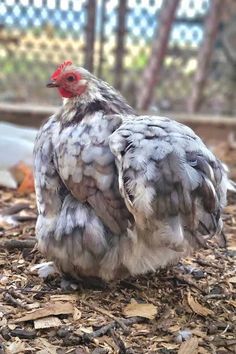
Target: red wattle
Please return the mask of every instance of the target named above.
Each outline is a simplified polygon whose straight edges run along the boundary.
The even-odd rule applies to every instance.
[[[76,96],[80,96],[84,91],[85,93],[86,87],[86,85],[82,86],[80,86],[76,93],[77,94],[72,93],[69,91],[68,91],[62,87],[59,87],[58,89],[61,96],[65,98],[70,98]]]
[[[73,96],[74,95],[70,92],[66,90],[62,87],[59,87],[58,89],[61,96],[65,98],[69,98]]]

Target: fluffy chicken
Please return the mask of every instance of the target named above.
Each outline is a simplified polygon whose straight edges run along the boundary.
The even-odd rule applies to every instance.
[[[204,246],[208,238],[220,233],[222,229],[221,212],[226,203],[226,193],[230,185],[225,168],[190,128],[168,118],[155,116],[138,116],[121,95],[113,88],[84,69],[73,65],[70,61],[65,61],[52,75],[47,87],[56,87],[63,99],[63,105],[41,128],[37,137],[34,151],[37,204],[39,213],[36,228],[39,249],[48,259],[52,261],[60,272],[75,279],[83,277],[98,277],[107,281],[151,271],[177,261],[198,246]]]

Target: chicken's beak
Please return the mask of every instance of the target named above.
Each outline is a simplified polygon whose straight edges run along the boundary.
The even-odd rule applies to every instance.
[[[58,83],[54,80],[51,80],[47,83],[46,87],[50,88],[55,87],[59,87]]]

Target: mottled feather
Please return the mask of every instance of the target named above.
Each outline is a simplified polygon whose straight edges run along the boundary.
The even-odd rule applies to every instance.
[[[61,272],[76,278],[83,276],[96,276],[108,280],[147,272],[177,261],[181,257],[189,253],[193,248],[206,245],[206,240],[222,230],[221,212],[226,203],[226,192],[230,184],[224,167],[191,129],[168,118],[153,116],[137,116],[131,107],[125,102],[124,98],[107,84],[99,80],[83,69],[78,68],[80,75],[87,84],[87,90],[83,95],[65,99],[62,108],[41,127],[35,146],[35,177],[37,201],[39,213],[36,228],[36,232],[40,250],[53,262]],[[59,69],[62,71],[72,69],[67,65]]]

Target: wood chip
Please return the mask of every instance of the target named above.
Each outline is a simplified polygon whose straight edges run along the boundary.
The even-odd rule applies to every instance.
[[[81,327],[78,329],[84,333],[89,334],[93,332],[93,328],[91,327]]]
[[[10,346],[7,346],[7,354],[12,354],[25,353],[25,343],[21,340],[18,338],[16,338],[13,342],[8,345]]]
[[[198,352],[198,339],[194,337],[182,343],[179,349],[178,354],[197,354]]]
[[[236,276],[230,278],[227,280],[231,283],[235,284],[236,282]]]
[[[236,300],[231,300],[227,301],[227,303],[228,303],[236,308]]]
[[[60,319],[54,316],[49,316],[47,317],[46,317],[34,320],[34,328],[37,329],[49,328],[58,327],[62,325],[62,323]]]
[[[123,309],[123,312],[126,317],[130,317],[137,316],[146,318],[151,320],[154,319],[157,314],[157,307],[152,304],[142,304],[138,303],[135,301],[134,301],[129,304]]]
[[[193,331],[192,329],[192,334],[193,334],[198,337],[203,338],[207,337],[207,334],[203,332],[198,329],[194,329]]]
[[[199,347],[198,350],[198,354],[211,354],[209,351],[202,347]]]
[[[168,331],[172,333],[174,333],[180,330],[181,328],[182,327],[178,325],[174,325],[169,327],[168,326]]]
[[[75,307],[74,306],[73,319],[75,321],[76,321],[80,319],[82,315],[81,311],[77,308]]]
[[[73,314],[74,310],[74,306],[70,303],[66,303],[58,302],[57,303],[51,304],[48,305],[43,308],[37,309],[31,312],[26,313],[21,317],[13,320],[12,323],[16,323],[33,320],[40,318],[47,317],[51,315],[69,314]]]
[[[49,341],[42,337],[38,338],[37,337],[34,341],[36,347],[42,350],[37,350],[37,354],[57,354],[58,352],[58,347],[54,345],[52,345]]]
[[[134,352],[163,353],[197,353],[202,354],[235,352],[235,328],[236,314],[235,280],[236,230],[236,193],[229,193],[229,206],[223,211],[224,231],[227,241],[227,250],[217,246],[214,238],[210,240],[208,249],[203,249],[180,261],[183,267],[175,266],[162,269],[157,272],[130,278],[125,281],[111,282],[106,290],[87,289],[86,279],[81,279],[81,289],[77,292],[64,292],[59,287],[59,277],[48,279],[46,283],[28,271],[36,263],[41,263],[46,261],[40,252],[32,248],[24,242],[35,240],[35,222],[29,219],[36,215],[35,194],[27,195],[27,199],[17,196],[15,192],[0,187],[0,213],[21,203],[28,203],[30,208],[20,212],[21,220],[17,219],[17,226],[6,225],[0,228],[0,242],[5,247],[0,247],[0,264],[1,268],[0,285],[0,320],[1,336],[6,354],[28,353],[47,354],[94,353],[124,353],[130,349]],[[222,149],[217,140],[217,145],[225,163],[230,166],[231,177],[236,181],[236,150]],[[158,313],[154,320],[147,320],[140,311],[143,305],[148,307],[148,317],[150,317],[150,304],[157,306]],[[136,317],[125,317],[124,310],[133,298],[141,304],[134,305]],[[34,329],[34,321],[36,327],[46,327],[53,324],[54,327]],[[52,305],[59,303],[59,310]],[[195,337],[199,340],[197,349],[196,339],[190,339]],[[8,293],[16,300],[9,299]],[[23,222],[22,217],[29,218]],[[60,327],[55,326],[61,321]],[[18,306],[13,305],[17,300]],[[213,314],[208,315],[212,309]]]
[[[168,350],[173,350],[177,348],[178,348],[179,345],[177,344],[172,343],[168,343],[162,342],[161,345]]]
[[[50,298],[51,301],[54,302],[62,301],[75,302],[79,300],[79,298],[78,294],[64,294],[60,295],[56,294],[57,295],[51,295]]]
[[[187,296],[188,305],[189,305],[192,310],[192,311],[201,316],[204,316],[213,315],[213,311],[201,305],[198,301],[194,299],[190,293],[190,291]]]

